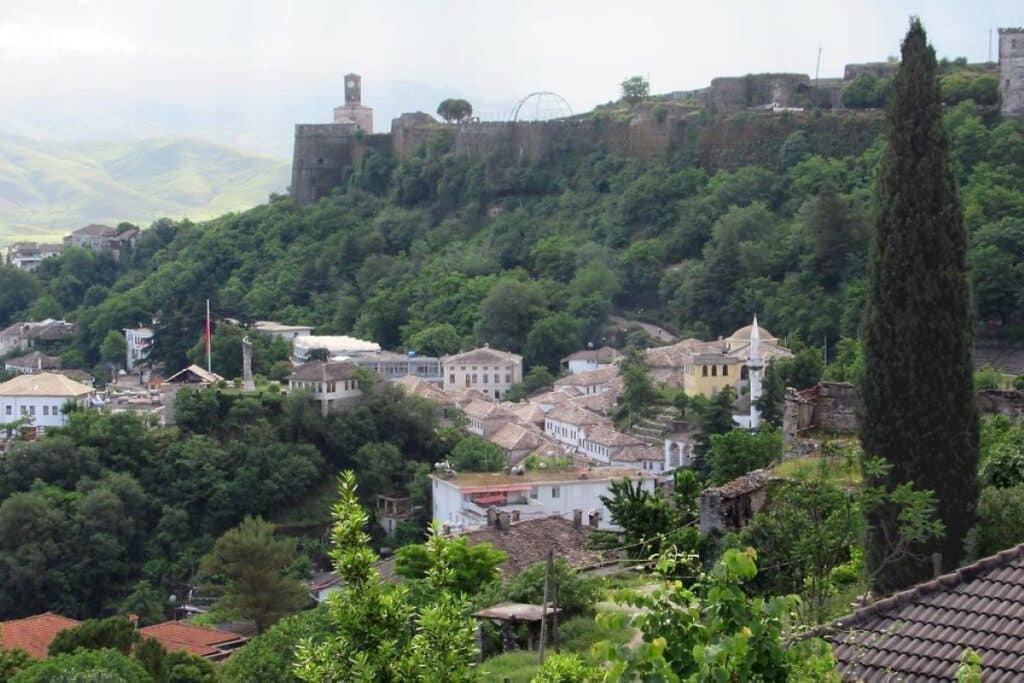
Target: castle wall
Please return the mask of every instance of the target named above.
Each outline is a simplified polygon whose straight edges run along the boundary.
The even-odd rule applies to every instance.
[[[799,87],[808,86],[810,82],[809,76],[802,74],[752,74],[739,77],[720,77],[712,80],[708,101],[717,113],[742,110],[752,107],[766,106],[775,103],[785,107],[800,106],[796,96]]]
[[[1024,116],[1024,28],[999,29],[999,59],[1001,111],[1003,116],[1011,117],[1019,117]]]

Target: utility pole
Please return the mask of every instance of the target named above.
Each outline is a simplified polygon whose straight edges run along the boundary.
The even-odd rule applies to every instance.
[[[819,45],[816,64],[815,75],[815,87],[819,86],[818,85],[820,66],[820,59],[822,52],[822,47],[823,46]]]
[[[992,30],[990,27],[988,34],[988,63],[992,63]]]
[[[539,649],[539,664],[542,665],[545,657],[545,648],[547,636],[547,611],[553,564],[553,549],[549,549],[544,584],[542,604],[542,616]]]

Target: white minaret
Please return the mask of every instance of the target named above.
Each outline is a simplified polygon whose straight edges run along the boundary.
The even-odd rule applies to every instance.
[[[755,312],[750,337],[749,357],[747,362],[749,381],[750,413],[749,428],[754,429],[759,428],[761,416],[756,404],[762,394],[762,381],[763,363],[760,353],[760,335]]]

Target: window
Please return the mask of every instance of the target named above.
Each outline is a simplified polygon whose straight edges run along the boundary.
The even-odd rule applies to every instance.
[[[510,374],[506,373],[505,378],[505,382],[506,384],[510,384],[512,383],[511,376]]]
[[[529,496],[532,499],[537,499],[538,497],[538,488],[536,487],[531,487],[530,491]]]
[[[454,374],[450,374],[449,377],[449,384],[455,385],[455,376]]]
[[[13,406],[11,405],[6,405],[5,410],[5,414],[9,416],[12,415],[13,411]]]
[[[20,406],[20,414],[25,417],[28,413],[27,412],[27,408],[24,406]]]
[[[552,490],[551,497],[554,498],[559,498],[560,496],[560,487],[558,486],[552,486]]]
[[[470,386],[470,377],[467,373],[467,375],[465,375],[465,386],[468,387]]]
[[[729,371],[728,365],[723,365],[722,372],[722,376],[724,377],[729,375],[728,369]]]
[[[43,407],[43,414],[44,416],[48,416],[49,414],[49,406],[45,405]]]
[[[472,382],[474,385],[478,383],[478,376],[477,374],[473,374],[472,377]]]
[[[702,374],[705,378],[706,377],[708,376],[708,368],[705,364],[702,367]]]
[[[717,376],[717,365],[712,365],[711,368],[711,376],[713,377]]]
[[[483,382],[484,384],[488,384],[489,382],[489,375],[487,374],[483,374]]]
[[[36,407],[33,405],[29,407],[29,413],[32,417],[36,415]]]

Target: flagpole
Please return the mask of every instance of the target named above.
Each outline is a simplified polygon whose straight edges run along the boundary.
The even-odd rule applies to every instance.
[[[207,371],[212,373],[211,360],[211,332],[210,309],[210,303],[208,298],[206,301],[206,327],[205,331],[206,351],[206,357]]]

